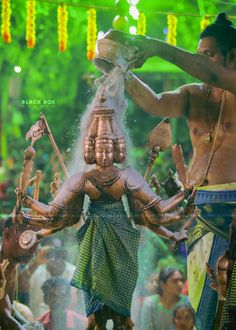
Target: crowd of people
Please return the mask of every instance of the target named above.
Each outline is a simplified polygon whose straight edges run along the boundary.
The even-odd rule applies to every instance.
[[[5,222],[2,239],[0,260],[1,266],[0,278],[1,292],[5,292],[0,297],[0,325],[2,330],[9,329],[44,329],[49,330],[86,329],[87,319],[85,315],[83,296],[80,291],[70,286],[75,266],[66,260],[68,250],[65,246],[64,236],[56,235],[44,239],[29,250],[23,249],[19,243],[19,238],[24,231],[32,228],[14,224],[10,216]],[[191,330],[195,324],[195,317],[192,311],[187,295],[181,295],[184,282],[182,272],[176,268],[166,267],[160,270],[156,267],[158,263],[156,259],[151,268],[141,277],[144,281],[141,296],[136,295],[134,299],[138,299],[142,302],[135,307],[139,310],[134,312],[141,316],[135,320],[135,329],[159,329],[160,323],[163,329],[176,329]],[[192,327],[181,327],[181,323],[186,325],[185,319],[190,314],[192,318]],[[165,244],[158,236],[156,246]],[[9,264],[4,268],[4,260],[8,260]],[[171,254],[171,251],[166,251],[166,255]],[[151,269],[157,270],[150,274]],[[3,286],[3,279],[7,280]]]

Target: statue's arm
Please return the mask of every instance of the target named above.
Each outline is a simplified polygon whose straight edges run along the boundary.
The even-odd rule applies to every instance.
[[[183,201],[186,196],[187,192],[180,192],[174,196],[168,199],[164,200],[158,195],[150,188],[148,184],[140,174],[130,167],[127,167],[125,171],[125,188],[128,193],[131,194],[133,199],[139,201],[143,206],[139,211],[141,212],[147,209],[151,209],[158,214],[161,214],[169,212],[173,210]]]
[[[45,218],[35,217],[26,217],[31,225],[40,228],[46,228],[51,229],[62,228],[66,226],[70,226],[79,221],[83,209],[84,195],[83,191],[84,185],[84,175],[80,173],[70,178],[64,183],[55,199],[48,205],[40,202],[28,196],[23,197],[23,202],[30,208],[35,211],[39,214]]]

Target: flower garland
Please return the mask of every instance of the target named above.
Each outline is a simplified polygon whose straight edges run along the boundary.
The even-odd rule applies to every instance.
[[[27,9],[26,28],[26,35],[27,47],[30,48],[34,48],[35,44],[36,44],[35,29],[35,15],[36,1],[27,0]]]
[[[146,33],[146,17],[144,13],[140,13],[138,17],[137,28],[137,34],[141,35],[145,35]]]
[[[11,16],[11,11],[10,0],[2,0],[2,10],[1,14],[2,20],[1,30],[3,41],[6,43],[10,43],[11,41],[11,34],[10,30],[11,24],[10,20]]]
[[[203,17],[200,23],[200,26],[202,32],[209,24],[210,26],[210,20],[208,16],[207,15]]]
[[[68,17],[67,6],[64,4],[58,6],[57,14],[58,24],[58,36],[59,50],[60,52],[64,52],[67,48],[67,42],[68,38],[67,27]]]
[[[168,31],[167,38],[167,42],[175,46],[176,46],[176,41],[177,31],[176,33],[177,27],[177,17],[173,14],[168,14],[167,17]]]
[[[96,14],[96,10],[91,8],[91,9],[88,10],[87,32],[87,58],[88,60],[92,60],[95,56],[95,52],[97,35],[97,31]]]

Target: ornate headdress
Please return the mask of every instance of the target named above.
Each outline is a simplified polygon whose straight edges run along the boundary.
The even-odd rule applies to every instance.
[[[95,156],[95,147],[96,143],[113,143],[114,149],[114,163],[122,163],[126,158],[126,144],[125,139],[115,121],[114,111],[107,101],[105,97],[101,96],[98,102],[92,115],[93,117],[86,136],[84,139],[84,158],[87,164],[92,164],[96,163]]]

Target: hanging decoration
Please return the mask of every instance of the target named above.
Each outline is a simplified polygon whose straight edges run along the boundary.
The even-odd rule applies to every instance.
[[[127,16],[127,13],[129,13],[130,4],[125,0],[115,0],[115,12],[117,13],[113,20],[112,25],[114,29],[122,31],[128,33],[129,31],[129,20]]]
[[[173,45],[176,46],[177,27],[177,17],[173,14],[168,14],[167,16],[168,32],[167,37],[167,41],[168,43]]]
[[[2,10],[1,15],[2,21],[1,30],[3,41],[6,43],[10,43],[11,41],[11,31],[10,33],[11,24],[10,20],[11,16],[11,7],[10,0],[2,0]]]
[[[145,35],[146,33],[146,17],[144,13],[140,13],[138,18],[137,27],[137,34],[141,35]]]
[[[97,31],[96,14],[96,10],[92,8],[88,10],[87,33],[87,58],[88,60],[92,60],[95,56],[95,52],[97,35]]]
[[[32,1],[31,0],[27,1],[27,9],[26,28],[26,35],[27,47],[30,48],[34,48],[35,44],[36,44],[35,29],[35,15],[36,1]]]
[[[68,16],[67,7],[65,4],[58,6],[57,14],[58,24],[58,38],[59,50],[60,52],[64,52],[67,48],[67,42],[68,38],[67,29]]]
[[[208,17],[207,15],[203,17],[200,23],[200,26],[202,32],[209,24],[210,26],[210,20],[209,15]]]

